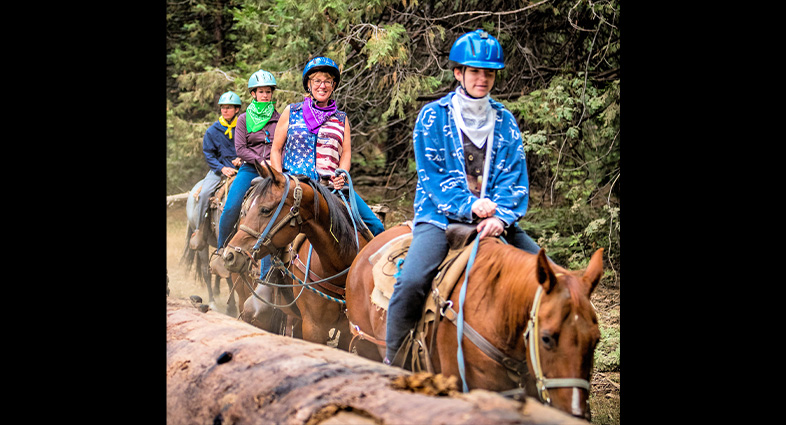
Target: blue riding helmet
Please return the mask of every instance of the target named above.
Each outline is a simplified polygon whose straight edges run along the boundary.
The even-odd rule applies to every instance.
[[[265,70],[259,70],[253,74],[249,79],[248,84],[248,88],[249,92],[256,88],[260,87],[269,86],[275,90],[277,85],[275,78],[272,73]]]
[[[218,105],[234,105],[241,106],[241,100],[239,96],[235,93],[231,91],[228,91],[220,96],[218,101]]]
[[[463,35],[456,40],[452,46],[449,55],[449,60],[455,62],[460,65],[469,66],[475,68],[493,69],[497,70],[505,67],[504,62],[504,55],[501,45],[496,38],[492,36],[482,29],[479,29]]]
[[[335,80],[334,89],[338,86],[340,79],[340,72],[337,64],[329,58],[325,57],[315,57],[308,62],[304,68],[302,80],[303,86],[305,91],[308,91],[308,85],[307,83],[309,75],[315,72],[326,72],[332,75]]]

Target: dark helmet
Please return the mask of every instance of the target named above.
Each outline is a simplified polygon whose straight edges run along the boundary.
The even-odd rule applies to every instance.
[[[308,62],[304,68],[302,80],[304,90],[308,91],[308,83],[307,83],[309,75],[316,72],[326,72],[332,75],[335,79],[334,88],[337,87],[340,80],[340,72],[336,63],[328,57],[315,57]]]

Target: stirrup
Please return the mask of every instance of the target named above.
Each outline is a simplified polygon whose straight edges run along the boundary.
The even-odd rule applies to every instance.
[[[390,365],[399,367],[411,371],[411,367],[409,368],[406,367],[406,361],[411,353],[411,349],[413,344],[414,338],[414,334],[415,330],[414,328],[409,331],[409,334],[405,337],[397,351],[392,360],[390,360]]]

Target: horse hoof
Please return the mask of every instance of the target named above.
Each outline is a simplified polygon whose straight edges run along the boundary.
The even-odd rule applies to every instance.
[[[194,304],[202,304],[203,301],[201,297],[197,295],[191,295],[190,297],[190,301]]]
[[[210,306],[206,304],[200,304],[198,307],[199,311],[203,312],[201,313],[206,313],[209,309],[210,311]]]

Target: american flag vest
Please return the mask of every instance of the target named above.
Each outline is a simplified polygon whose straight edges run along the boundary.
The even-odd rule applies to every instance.
[[[346,114],[342,111],[337,111],[325,121],[316,134],[309,131],[306,125],[303,115],[303,103],[299,102],[290,105],[290,110],[287,134],[283,155],[283,170],[291,174],[302,174],[318,180],[320,174],[325,175],[333,175],[339,164],[339,159],[343,151],[343,143]]]

